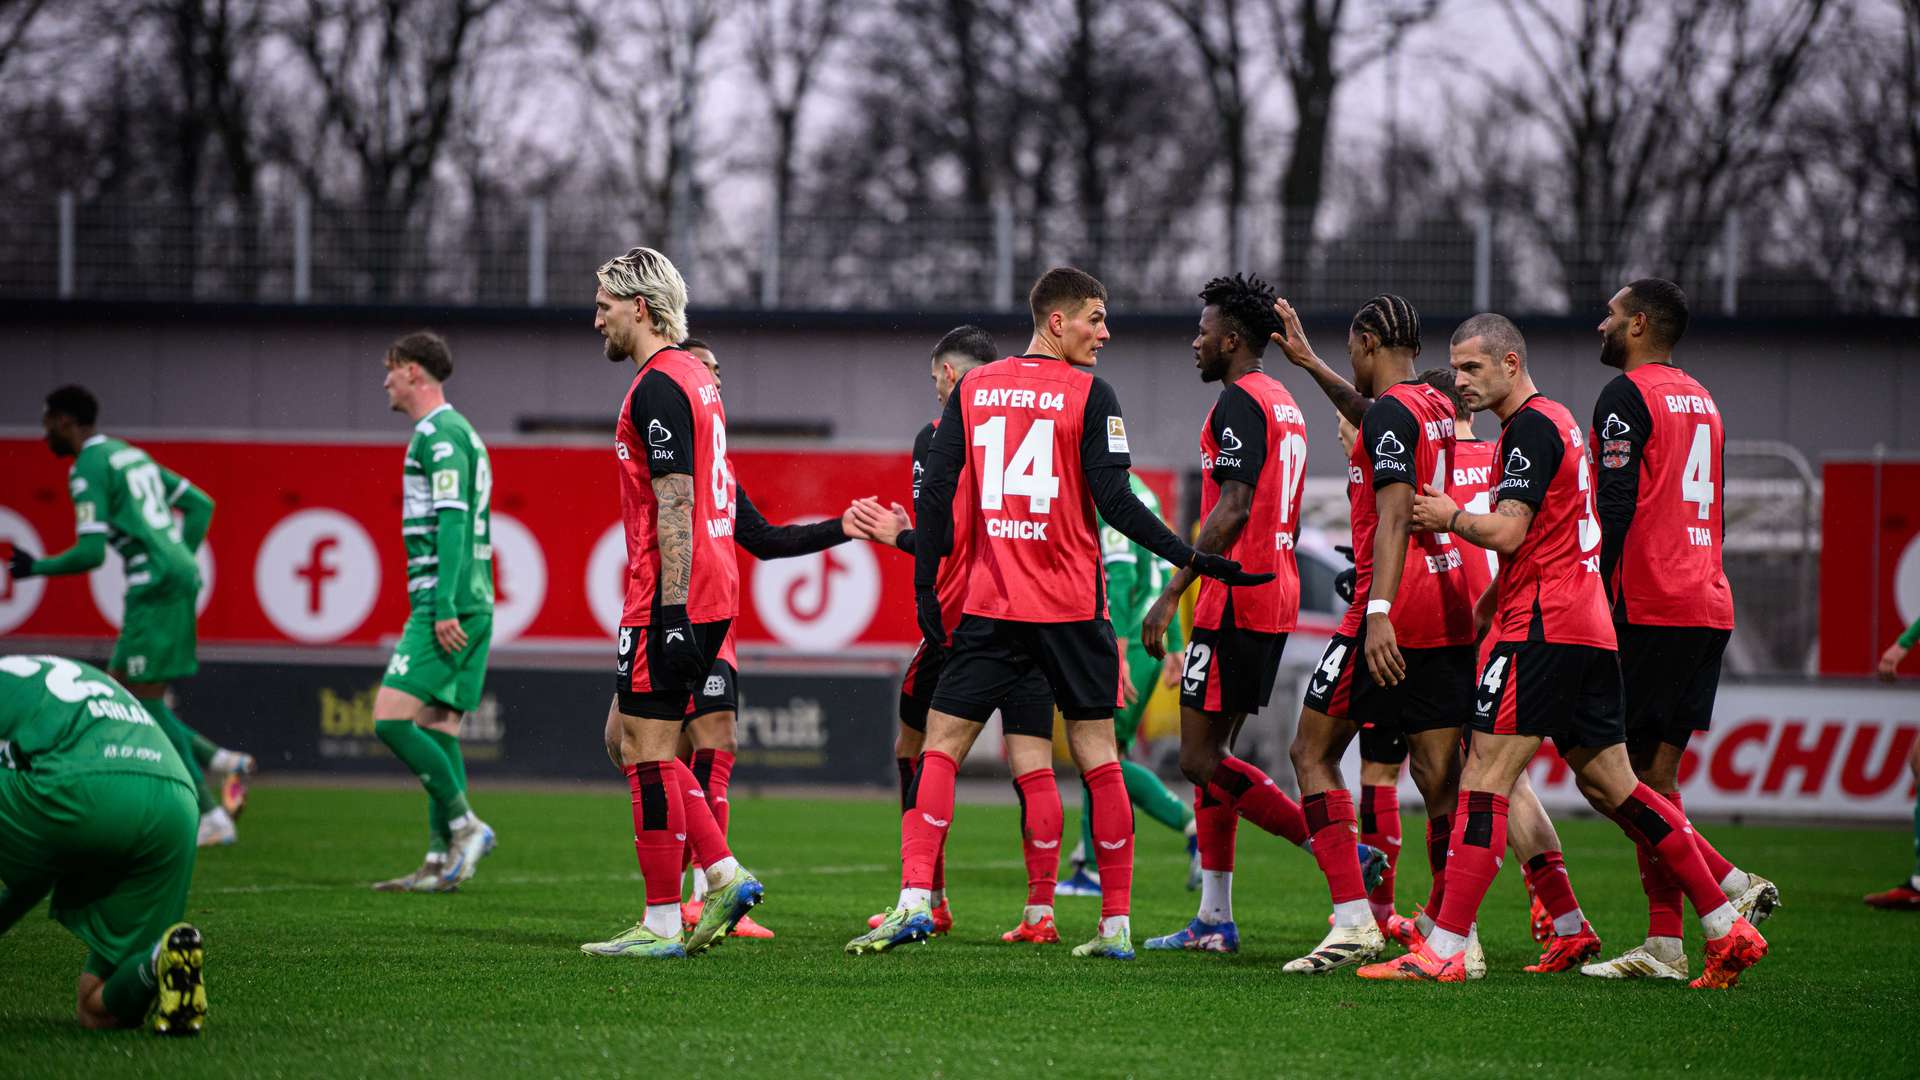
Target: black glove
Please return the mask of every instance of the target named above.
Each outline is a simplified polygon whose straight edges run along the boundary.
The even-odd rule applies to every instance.
[[[1335,574],[1332,585],[1336,596],[1343,602],[1350,605],[1353,601],[1357,575],[1357,568],[1351,566]]]
[[[684,685],[696,689],[709,672],[710,664],[688,619],[685,605],[662,605],[659,623],[660,649],[669,671]]]
[[[1249,573],[1242,571],[1240,563],[1218,554],[1196,551],[1189,568],[1201,575],[1218,579],[1231,586],[1242,587],[1256,586],[1272,581],[1276,575],[1269,573]]]
[[[32,565],[36,561],[36,557],[18,546],[14,546],[9,561],[9,571],[12,579],[21,579],[33,576]]]
[[[1354,549],[1348,545],[1335,545],[1334,550],[1342,555],[1351,563],[1355,562]]]
[[[934,646],[944,647],[948,641],[943,623],[943,613],[936,591],[930,588],[926,589],[915,588],[915,600],[917,621],[924,639]]]

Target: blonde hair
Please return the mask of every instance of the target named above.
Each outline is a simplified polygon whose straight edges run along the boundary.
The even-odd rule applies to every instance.
[[[624,299],[639,297],[645,302],[656,332],[670,342],[679,342],[687,336],[687,289],[681,274],[667,257],[652,248],[634,247],[622,255],[603,263],[596,272],[599,283],[610,295]]]

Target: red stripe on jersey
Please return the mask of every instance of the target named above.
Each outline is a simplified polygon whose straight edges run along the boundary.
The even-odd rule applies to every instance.
[[[1483,514],[1491,512],[1491,492],[1496,445],[1493,441],[1456,441],[1447,494],[1468,514]],[[1476,600],[1485,592],[1497,572],[1498,553],[1459,541],[1467,580],[1469,598]]]
[[[1306,456],[1305,419],[1285,386],[1261,370],[1243,375],[1234,385],[1255,399],[1265,419],[1265,453],[1246,523],[1232,546],[1222,554],[1241,563],[1245,571],[1274,573],[1274,580],[1264,585],[1233,589],[1214,579],[1203,577],[1195,611],[1195,627],[1219,628],[1230,598],[1235,627],[1263,633],[1289,633],[1297,627],[1300,587],[1294,544],[1298,529]],[[1202,476],[1201,520],[1205,520],[1219,500],[1220,490],[1212,471],[1223,448],[1217,445],[1211,409],[1201,428]]]
[[[1724,484],[1723,453],[1725,438],[1722,418],[1709,392],[1689,374],[1668,364],[1647,364],[1625,375],[1641,392],[1653,423],[1643,448],[1633,521],[1614,571],[1614,593],[1624,604],[1626,622],[1638,625],[1695,626],[1730,629],[1735,625],[1733,603],[1722,560]],[[1593,434],[1593,446],[1604,453],[1603,434]]]
[[[726,461],[725,416],[717,386],[700,360],[683,350],[666,347],[647,359],[630,386],[616,423],[616,453],[629,569],[621,625],[650,625],[656,600],[659,563],[657,507],[648,460],[648,440],[631,424],[632,399],[650,370],[669,376],[687,397],[694,424],[692,449],[694,505],[691,516],[691,574],[686,608],[690,622],[703,623],[733,618],[738,612],[738,569],[733,540],[736,484]]]
[[[1093,503],[1082,470],[1081,438],[1092,374],[1060,360],[1008,357],[973,370],[959,388],[967,455],[956,488],[953,562],[968,585],[964,613],[1025,622],[1072,622],[1108,617]]]
[[[1563,405],[1536,394],[1508,419],[1497,455],[1506,476],[1510,457],[1508,442],[1515,419],[1530,411],[1548,419],[1560,441],[1562,456],[1518,550],[1503,562],[1498,582],[1498,601],[1492,633],[1496,641],[1541,641],[1616,649],[1616,639],[1598,569],[1600,529],[1593,502],[1592,474],[1581,427]],[[1502,487],[1496,486],[1493,498],[1498,505]]]
[[[1469,644],[1473,641],[1472,604],[1464,564],[1466,555],[1478,552],[1445,534],[1416,532],[1409,535],[1402,574],[1389,617],[1401,648],[1425,648]],[[1420,382],[1400,382],[1379,396],[1397,401],[1410,411],[1419,427],[1414,454],[1415,483],[1445,489],[1455,443],[1452,402],[1439,390]],[[1356,571],[1354,598],[1337,632],[1357,637],[1361,632],[1372,587],[1373,551],[1378,524],[1372,459],[1363,439],[1356,439],[1350,458],[1349,479],[1350,518]]]

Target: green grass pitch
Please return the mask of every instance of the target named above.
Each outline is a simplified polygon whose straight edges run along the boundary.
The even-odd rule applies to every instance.
[[[1731,993],[1522,973],[1533,955],[1518,878],[1503,873],[1482,912],[1491,976],[1469,986],[1365,985],[1350,975],[1284,977],[1279,966],[1322,936],[1328,897],[1309,857],[1242,823],[1236,895],[1244,951],[1236,958],[1142,953],[1134,964],[1071,960],[1066,948],[1089,936],[1098,901],[1061,898],[1062,946],[1006,946],[997,937],[1016,920],[1025,893],[1012,806],[961,806],[948,852],[957,933],[889,956],[848,958],[840,948],[894,892],[897,815],[891,802],[742,799],[734,804],[735,847],[766,882],[770,901],[756,914],[779,934],[774,942],[736,941],[684,963],[585,957],[575,947],[630,925],[642,908],[624,792],[474,794],[502,841],[475,880],[455,896],[374,895],[366,883],[412,867],[424,833],[422,797],[397,790],[277,789],[261,786],[241,824],[240,845],[203,853],[189,915],[207,933],[210,1022],[197,1042],[79,1031],[71,1019],[71,995],[84,947],[38,911],[0,940],[0,1077],[394,1075],[1011,1077],[1015,1076],[1404,1075],[1912,1075],[1920,1009],[1920,917],[1869,911],[1857,899],[1907,867],[1903,832],[1720,826],[1712,834],[1725,852],[1780,882],[1786,906],[1765,928],[1774,952]],[[1562,823],[1574,885],[1612,954],[1645,931],[1630,845],[1606,822]],[[1178,839],[1143,818],[1134,909],[1135,941],[1180,927],[1193,911]],[[1400,884],[1402,910],[1425,896],[1427,874],[1415,843]]]

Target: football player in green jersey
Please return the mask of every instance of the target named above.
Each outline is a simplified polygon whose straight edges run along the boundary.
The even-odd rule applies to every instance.
[[[1189,856],[1188,890],[1197,889],[1201,875],[1193,810],[1185,801],[1174,795],[1152,770],[1126,758],[1157,681],[1165,680],[1170,687],[1177,681],[1177,658],[1184,646],[1178,619],[1168,627],[1165,664],[1149,656],[1140,636],[1145,611],[1165,586],[1169,567],[1150,551],[1103,523],[1100,536],[1111,620],[1123,651],[1123,693],[1127,704],[1115,713],[1115,728],[1125,783],[1132,803],[1156,821],[1184,834]],[[1088,867],[1092,845],[1090,796],[1083,784],[1081,840],[1070,856],[1071,874],[1061,881],[1057,890],[1062,895],[1101,895],[1097,872]],[[1130,475],[1131,490],[1150,511],[1165,519],[1158,498],[1137,475]]]
[[[223,749],[183,723],[165,701],[170,682],[197,672],[196,635],[197,601],[201,580],[195,556],[209,529],[214,501],[182,476],[153,461],[142,449],[97,432],[98,402],[86,388],[68,385],[49,393],[42,421],[48,445],[56,456],[75,458],[69,472],[70,495],[75,511],[76,542],[67,551],[42,559],[16,547],[9,566],[14,576],[85,574],[104,564],[109,543],[123,560],[127,588],[121,630],[108,669],[146,707],[179,752],[195,784],[201,813],[199,843],[231,844],[237,836],[230,810],[237,810],[242,786],[222,785],[236,796],[231,805],[221,803],[205,774],[249,774],[256,768],[251,755]]]
[[[85,1028],[133,1028],[149,1018],[159,1034],[198,1034],[207,1009],[201,976],[203,949],[199,931],[182,921],[196,857],[196,812],[192,781],[182,756],[141,703],[95,667],[59,657],[7,655],[0,659],[0,935],[51,894],[50,914],[90,948],[76,988],[76,1017]]]
[[[429,798],[429,850],[423,865],[413,873],[374,884],[376,891],[440,892],[453,890],[473,875],[478,860],[492,850],[496,836],[468,805],[466,773],[458,736],[463,714],[479,705],[490,645],[494,599],[490,522],[491,470],[486,448],[467,420],[447,403],[442,385],[452,374],[451,350],[439,335],[422,331],[403,336],[386,352],[384,385],[392,410],[406,414],[415,428],[404,458],[402,529],[411,612],[374,702],[375,734],[420,778]]]

